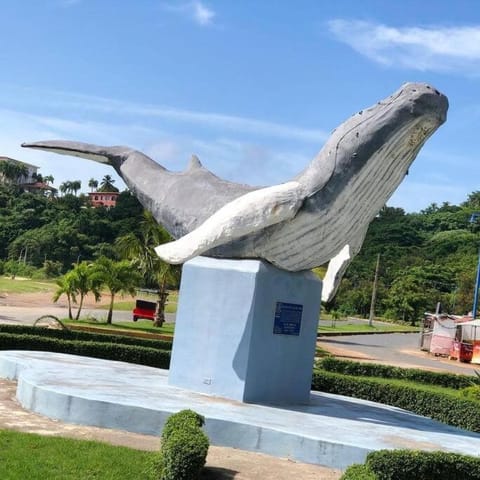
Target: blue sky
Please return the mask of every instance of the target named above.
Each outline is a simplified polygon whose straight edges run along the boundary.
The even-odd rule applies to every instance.
[[[221,177],[246,184],[269,185],[286,181],[303,169],[320,149],[331,131],[349,116],[392,93],[405,81],[429,82],[448,96],[450,108],[447,122],[430,139],[417,158],[409,174],[388,204],[416,212],[434,202],[461,203],[471,191],[480,190],[480,5],[479,1],[414,0],[261,1],[61,0],[0,0],[2,27],[0,31],[0,153],[41,166],[40,173],[54,175],[57,187],[62,181],[81,179],[86,192],[89,177],[100,179],[114,170],[94,162],[19,148],[21,142],[54,139],[76,140],[105,145],[128,145],[143,151],[171,170],[183,170],[193,152],[199,156],[205,166]]]

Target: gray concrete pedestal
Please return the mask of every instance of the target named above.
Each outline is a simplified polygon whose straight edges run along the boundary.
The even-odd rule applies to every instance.
[[[184,264],[176,321],[175,334],[168,382],[171,386],[245,402],[278,404],[287,403],[309,403],[311,381],[321,300],[321,281],[311,272],[286,272],[260,260],[230,260],[198,257]]]

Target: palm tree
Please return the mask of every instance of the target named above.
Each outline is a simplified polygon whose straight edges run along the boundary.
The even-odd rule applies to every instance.
[[[165,320],[165,307],[168,296],[167,287],[169,284],[178,282],[180,275],[180,267],[168,264],[159,258],[154,249],[158,245],[168,242],[171,238],[164,228],[157,224],[152,214],[145,210],[143,214],[143,219],[140,223],[136,233],[132,232],[116,239],[115,246],[122,257],[130,260],[134,266],[138,268],[144,280],[146,286],[155,286],[159,291],[159,299],[157,303],[157,309],[156,318],[154,322],[154,326],[161,326]]]
[[[29,172],[28,168],[24,164],[6,160],[2,160],[0,163],[0,173],[4,179],[8,183],[14,183],[18,182],[23,176],[24,180],[28,176]]]
[[[61,296],[65,294],[67,298],[68,304],[68,317],[71,321],[73,319],[72,310],[72,302],[75,303],[76,301],[76,291],[74,286],[73,277],[67,273],[61,277],[56,280],[57,287],[58,287],[54,294],[53,298],[53,302],[57,302]]]
[[[75,195],[77,195],[77,191],[81,189],[81,182],[80,180],[76,180],[71,182],[70,183],[70,187],[72,191],[73,191]]]
[[[92,193],[98,186],[98,181],[96,179],[92,178],[91,177],[88,183],[88,187],[91,188]]]
[[[76,292],[80,297],[80,300],[75,320],[78,320],[82,309],[85,296],[90,292],[92,292],[97,302],[100,297],[100,288],[101,282],[97,275],[93,265],[85,262],[74,264],[74,269],[70,272],[74,278],[74,284]]]
[[[103,287],[107,288],[111,296],[107,318],[107,323],[112,324],[113,308],[115,296],[118,293],[134,295],[141,278],[140,274],[136,270],[132,263],[126,260],[118,262],[106,257],[101,257],[94,263],[95,276]]]
[[[39,173],[35,173],[33,174],[32,175],[32,180],[34,180],[36,182],[44,183],[44,177]]]
[[[115,181],[110,175],[105,175],[102,180],[100,184],[99,192],[118,192],[119,190],[112,184],[116,182]]]
[[[66,181],[62,183],[61,183],[59,187],[59,190],[64,194],[69,193],[71,190],[71,183],[70,181]]]
[[[101,282],[97,275],[95,270],[92,265],[86,262],[82,262],[78,264],[74,264],[73,268],[57,281],[58,288],[54,295],[53,300],[55,303],[63,293],[67,296],[69,311],[69,319],[73,319],[71,307],[71,303],[77,303],[77,294],[80,298],[75,320],[78,320],[82,309],[85,296],[91,291],[94,295],[96,301],[100,298],[100,288]]]
[[[48,175],[43,177],[44,182],[48,184],[53,184],[54,180],[54,177],[52,175]]]

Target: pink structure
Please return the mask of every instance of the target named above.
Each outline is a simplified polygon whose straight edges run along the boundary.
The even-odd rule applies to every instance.
[[[119,195],[119,192],[88,192],[90,203],[94,208],[102,206],[108,208],[116,206],[117,199]]]

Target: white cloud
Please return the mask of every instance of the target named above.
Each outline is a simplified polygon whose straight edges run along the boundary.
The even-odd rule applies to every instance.
[[[59,0],[59,4],[64,7],[70,7],[78,4],[83,0]]]
[[[0,123],[4,126],[0,132],[0,155],[4,155],[31,163],[40,167],[40,173],[54,175],[56,187],[64,181],[78,179],[82,181],[83,190],[87,189],[88,179],[92,177],[99,179],[108,173],[117,179],[117,185],[123,189],[123,184],[110,167],[90,161],[61,156],[36,150],[21,148],[21,143],[43,140],[62,139],[81,141],[102,145],[127,145],[145,152],[165,167],[173,171],[181,171],[185,169],[192,154],[197,154],[205,167],[222,178],[232,181],[254,185],[271,185],[286,181],[300,172],[314,156],[304,147],[281,144],[276,141],[269,145],[249,139],[243,140],[233,137],[206,134],[200,131],[196,134],[177,132],[173,129],[157,128],[140,116],[133,121],[112,123],[110,118],[98,119],[92,113],[93,120],[88,121],[69,118],[66,112],[50,113],[46,115],[19,112],[12,109],[0,109]],[[145,127],[142,122],[150,126]]]
[[[106,98],[91,96],[58,92],[36,91],[31,93],[30,104],[34,103],[50,108],[54,107],[62,109],[74,110],[78,112],[97,112],[110,114],[114,113],[116,118],[120,118],[126,115],[131,115],[138,119],[140,117],[153,117],[167,119],[174,122],[195,124],[205,128],[209,128],[217,130],[235,132],[235,134],[244,134],[285,139],[319,144],[328,138],[329,134],[325,130],[304,128],[269,121],[212,112],[201,112],[190,110],[179,109],[172,107],[147,105],[120,101]]]
[[[191,3],[192,12],[194,20],[200,25],[205,26],[212,24],[213,20],[216,15],[214,11],[208,8],[198,1],[196,1]]]
[[[424,71],[451,72],[466,74],[480,75],[480,25],[452,27],[433,26],[423,27],[405,27],[399,28],[371,22],[338,19],[328,22],[328,27],[337,39],[347,44],[361,54],[380,64],[390,67],[398,67]]]
[[[176,5],[168,4],[164,4],[164,8],[169,11],[180,14],[188,18],[193,21],[197,24],[201,26],[209,26],[213,25],[213,21],[216,15],[216,13],[201,2],[197,0],[194,0],[189,2]]]

